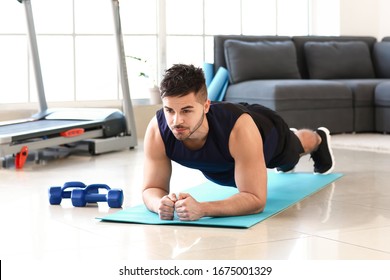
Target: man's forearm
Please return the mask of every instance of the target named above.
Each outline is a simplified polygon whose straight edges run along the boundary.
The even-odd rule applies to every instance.
[[[258,199],[254,194],[241,192],[224,200],[205,202],[198,202],[190,195],[186,193],[179,194],[178,200],[175,204],[177,214],[180,220],[197,220],[203,217],[211,217],[234,216],[253,214],[262,212],[265,205],[265,201]]]
[[[249,193],[241,192],[224,200],[219,201],[205,202],[201,203],[202,211],[204,214],[204,216],[214,217],[221,216],[233,216],[254,214],[259,213],[263,211],[266,203],[266,198],[262,199],[257,198],[255,195]]]
[[[144,189],[143,194],[142,192],[143,200],[145,205],[149,210],[153,212],[158,213],[158,210],[161,198],[169,193],[167,193],[167,192],[162,189],[158,188],[146,188],[148,189]]]

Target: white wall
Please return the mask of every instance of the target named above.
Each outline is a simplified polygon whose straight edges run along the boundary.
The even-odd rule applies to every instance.
[[[390,7],[390,1],[388,0],[379,0],[379,20],[378,22],[379,26],[378,30],[379,38],[381,39],[386,36],[390,36],[390,19],[389,15]]]
[[[385,36],[390,36],[390,17],[387,15],[390,8],[390,1],[386,0],[340,0],[340,35],[350,35],[373,36],[380,40]]]
[[[309,34],[314,35],[339,35],[340,31],[340,23],[338,19],[340,18],[340,0],[311,0],[310,5],[311,13],[311,17],[310,21],[311,23],[310,30]]]

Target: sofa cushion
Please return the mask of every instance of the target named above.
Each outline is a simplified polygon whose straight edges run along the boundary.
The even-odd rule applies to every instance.
[[[389,133],[390,131],[390,121],[389,123],[390,117],[390,82],[383,82],[376,87],[375,92],[375,130],[378,132],[382,132]]]
[[[375,87],[387,80],[379,79],[343,79],[341,80],[333,80],[344,84],[349,87],[352,92],[353,100],[353,104],[355,108],[360,107],[374,107]]]
[[[230,85],[225,96],[225,100],[231,102],[246,102],[252,104],[261,104],[276,111],[287,123],[290,127],[315,129],[321,126],[325,126],[333,133],[353,132],[353,117],[352,94],[350,89],[345,85],[339,82],[333,81],[293,79],[295,80],[255,80],[243,82],[238,84]]]
[[[300,80],[294,79],[292,80],[255,80],[243,82],[239,84],[230,85],[225,96],[225,100],[231,102],[244,102],[261,104],[275,111],[298,110],[335,108],[352,108],[352,93],[348,86],[336,81],[312,80]]]
[[[214,68],[214,72],[218,71],[219,67],[223,67],[227,68],[225,57],[225,49],[224,45],[225,41],[230,40],[237,40],[246,42],[250,42],[273,41],[291,41],[291,37],[285,36],[275,36],[271,35],[267,36],[249,35],[215,35],[214,38],[214,62],[213,60]]]
[[[297,51],[298,68],[300,72],[303,79],[310,79],[309,74],[307,66],[307,62],[306,60],[304,47],[305,43],[310,42],[328,42],[332,41],[337,42],[357,42],[355,41],[363,42],[367,45],[370,50],[370,53],[372,53],[373,47],[378,38],[370,36],[317,36],[309,35],[307,36],[295,36],[291,37],[292,42],[293,41]]]
[[[354,132],[370,132],[375,131],[375,108],[374,103],[375,89],[378,85],[384,81],[383,79],[345,79],[341,80],[335,80],[344,84],[349,87],[352,92],[353,100],[353,107],[354,109],[353,114]]]
[[[375,105],[379,107],[390,107],[390,82],[383,82],[378,85],[375,90]]]
[[[337,42],[331,41],[329,42],[306,42],[304,46],[305,54],[310,78],[315,79],[350,79],[375,78],[375,74],[371,59],[369,48],[364,42],[357,41],[353,42]]]
[[[270,79],[299,79],[300,75],[297,66],[295,46],[291,41],[272,42],[268,41],[256,42],[245,42],[237,40],[228,40],[224,42],[225,52],[225,57],[230,76],[230,82],[233,84],[249,80]]]
[[[390,42],[385,41],[383,42],[378,42],[374,45],[373,56],[374,63],[376,71],[377,74],[379,78],[390,78]]]

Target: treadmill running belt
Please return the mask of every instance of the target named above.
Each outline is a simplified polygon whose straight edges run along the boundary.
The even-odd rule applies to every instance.
[[[26,140],[30,139],[43,137],[56,136],[61,132],[75,128],[83,128],[87,130],[90,129],[102,127],[102,120],[97,121],[65,120],[38,120],[36,121],[29,121],[27,122],[0,126],[0,143],[3,138],[11,138],[12,142]]]

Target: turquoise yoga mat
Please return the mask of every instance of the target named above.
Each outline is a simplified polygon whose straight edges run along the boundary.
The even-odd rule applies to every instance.
[[[102,218],[100,221],[144,224],[163,225],[202,226],[240,228],[248,228],[278,213],[320,190],[343,175],[339,173],[335,173],[326,175],[317,175],[306,173],[276,174],[272,171],[268,171],[268,194],[267,203],[265,209],[262,213],[250,215],[229,217],[205,217],[196,221],[180,221],[177,217],[173,220],[160,220],[157,214],[150,212],[144,205],[140,205],[122,210]],[[207,182],[198,186],[192,188],[185,191],[191,194],[199,201],[205,201],[220,200],[228,197],[238,192],[236,188],[226,187],[217,185],[211,182]]]

